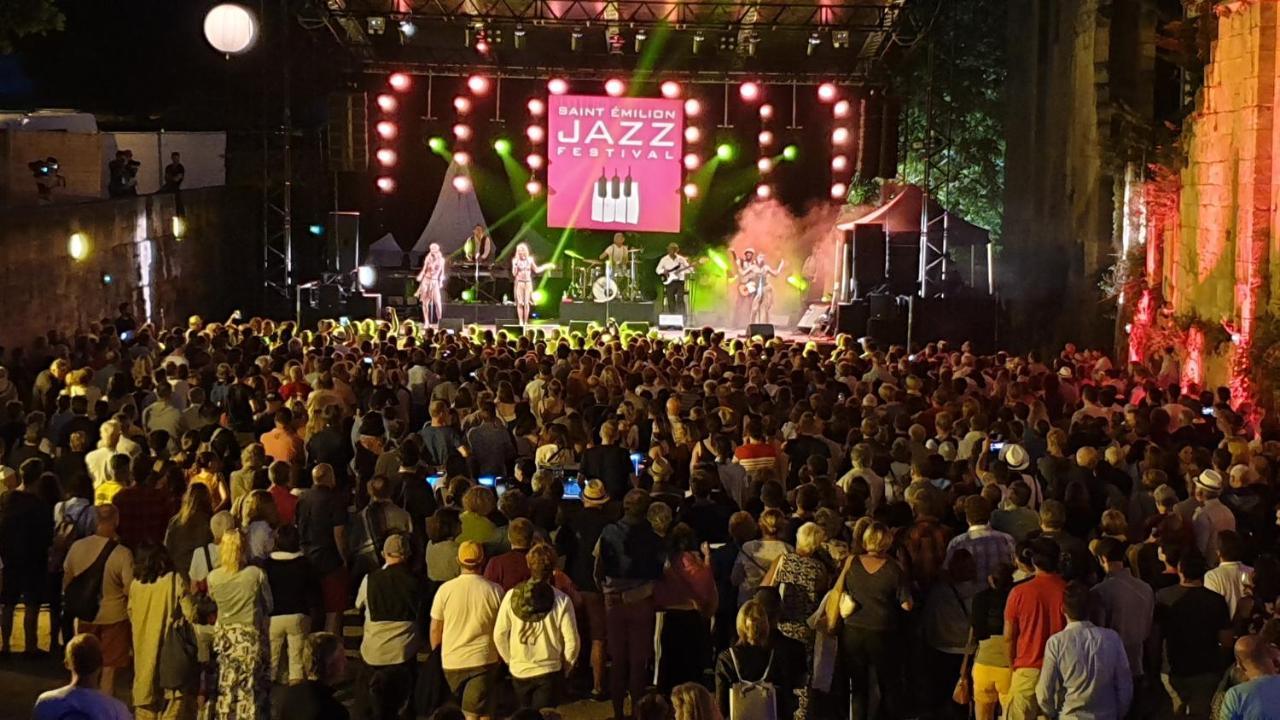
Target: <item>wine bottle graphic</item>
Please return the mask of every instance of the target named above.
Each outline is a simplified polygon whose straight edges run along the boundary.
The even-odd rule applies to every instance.
[[[621,181],[615,168],[613,177],[609,181],[609,191],[604,210],[604,222],[612,223],[621,221]]]
[[[630,167],[628,167],[628,172],[624,182],[624,194],[626,198],[625,207],[626,207],[625,222],[632,225],[638,224],[640,205],[640,195],[637,181],[633,180]]]
[[[594,186],[592,194],[591,207],[591,219],[596,222],[603,222],[604,212],[603,208],[606,199],[608,182],[603,167],[600,178],[593,183]]]

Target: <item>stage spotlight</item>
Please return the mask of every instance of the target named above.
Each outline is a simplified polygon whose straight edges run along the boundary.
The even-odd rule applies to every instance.
[[[568,82],[562,78],[552,78],[547,82],[548,91],[554,95],[563,95],[567,93],[569,89]]]
[[[761,184],[756,187],[756,196],[760,199],[769,199],[772,195],[772,190],[770,186],[766,184]]]
[[[683,163],[686,170],[693,171],[699,168],[701,164],[701,161],[699,157],[696,153],[687,153],[683,159]]]
[[[175,215],[172,219],[171,227],[173,236],[177,240],[182,240],[186,235],[186,231],[187,227],[185,219],[181,216]],[[321,229],[323,233],[323,227]]]
[[[837,30],[832,32],[832,45],[834,49],[844,49],[850,47],[850,31],[846,30]]]
[[[757,165],[758,171],[762,174],[767,174],[773,170],[773,160],[768,156],[758,158]]]
[[[737,50],[738,42],[738,37],[735,31],[731,30],[720,35],[719,40],[719,51],[726,53],[732,53]]]
[[[88,256],[90,249],[90,241],[88,235],[82,232],[75,232],[69,237],[68,246],[68,250],[69,254],[73,260],[80,261],[84,260]]]
[[[540,154],[532,153],[526,157],[526,163],[529,168],[536,171],[542,168],[544,163],[544,159]]]
[[[510,155],[513,148],[511,141],[505,138],[499,138],[493,141],[493,147],[497,154],[504,157]]]
[[[833,107],[833,116],[837,118],[846,118],[850,115],[851,109],[851,104],[846,100],[839,100]]]
[[[453,106],[458,114],[464,115],[470,112],[472,105],[471,101],[467,98],[463,96],[456,96],[453,101]]]
[[[692,50],[695,55],[700,54],[705,41],[705,34],[700,31],[696,31],[693,36],[692,45]]]
[[[541,194],[542,190],[542,185],[536,180],[531,180],[526,183],[525,189],[531,197]]]
[[[402,35],[407,38],[412,38],[417,33],[417,26],[413,21],[405,19],[399,23],[399,29]]]
[[[532,144],[541,144],[545,139],[545,131],[541,125],[529,125],[526,130],[526,136]]]
[[[832,199],[839,200],[845,199],[848,194],[848,188],[844,183],[836,182],[831,187],[831,195]]]
[[[390,148],[381,148],[376,151],[375,156],[379,164],[384,167],[394,167],[398,159],[396,151]]]
[[[474,302],[476,294],[474,288],[464,288],[461,294],[461,299],[465,302]]]
[[[663,97],[669,99],[674,99],[680,97],[682,89],[679,83],[674,81],[665,81],[660,85],[660,90]]]
[[[810,56],[814,54],[821,43],[821,36],[816,30],[809,35],[806,47],[806,54]]]
[[[386,27],[386,17],[376,16],[378,17],[370,17],[366,19],[366,31],[371,35],[381,35],[385,33]]]
[[[754,31],[748,31],[744,36],[740,49],[745,56],[750,57],[755,57],[759,40],[759,35]]]
[[[379,122],[375,126],[375,130],[379,137],[385,140],[394,139],[398,134],[398,126],[393,122],[384,120]]]
[[[468,141],[472,136],[472,130],[470,126],[465,124],[460,123],[453,126],[453,133],[456,139],[460,141]]]
[[[691,144],[698,143],[701,139],[701,132],[699,128],[695,126],[687,126],[684,131],[684,137],[686,142]]]
[[[831,165],[832,172],[845,172],[848,168],[848,157],[844,155],[837,155],[832,158]]]
[[[455,190],[460,193],[466,193],[472,191],[472,183],[470,178],[465,175],[458,175],[453,178],[452,184]]]
[[[487,55],[490,50],[490,46],[488,42],[485,38],[481,37],[476,40],[475,47],[477,52],[483,55]]]
[[[513,31],[513,43],[516,50],[522,50],[525,48],[527,39],[527,32],[522,24],[517,24]]]
[[[739,93],[742,100],[748,102],[754,102],[759,98],[761,90],[759,84],[753,81],[746,81],[741,84],[739,88]]]
[[[716,147],[716,155],[719,160],[723,162],[728,162],[733,160],[736,154],[736,149],[730,144],[726,143],[722,143]]]
[[[647,32],[643,29],[638,29],[634,39],[634,52],[638,54],[642,52],[643,45],[647,38]]]
[[[763,130],[758,135],[758,144],[763,147],[767,147],[773,144],[775,138],[773,133],[768,130]]]
[[[398,107],[398,102],[394,96],[389,94],[379,94],[376,99],[376,103],[381,111],[385,113],[393,113]]]
[[[691,98],[684,102],[684,109],[687,116],[696,117],[700,115],[702,105],[697,99]]]
[[[606,93],[612,97],[621,97],[626,91],[626,83],[620,79],[616,78],[611,78],[606,81],[605,86]]]
[[[527,104],[527,108],[530,114],[535,117],[541,117],[545,111],[546,107],[544,101],[538,98],[531,98]]]
[[[785,279],[787,283],[798,290],[803,291],[807,290],[810,284],[800,275],[792,274]]]
[[[817,94],[820,101],[825,103],[829,103],[835,100],[838,92],[837,88],[833,83],[827,82],[819,85],[817,89]]]
[[[360,266],[357,270],[357,280],[362,290],[370,290],[375,286],[377,279],[377,273],[375,268],[371,266]]]
[[[759,113],[761,118],[766,120],[772,118],[774,114],[774,106],[766,103],[760,106]]]
[[[620,30],[612,29],[606,32],[606,45],[610,54],[621,55],[624,51],[625,39]]]
[[[686,198],[692,199],[698,197],[699,190],[697,184],[692,182],[690,183],[686,183],[683,188],[683,192]]]
[[[389,75],[388,82],[390,87],[396,91],[401,92],[408,90],[411,85],[411,79],[408,74],[401,72],[397,72]]]
[[[103,271],[100,275],[100,280],[103,286],[110,286],[113,282],[113,276],[108,272]]]
[[[428,146],[430,150],[436,153],[444,153],[447,149],[447,142],[441,137],[433,137],[428,140]]]
[[[583,32],[581,27],[574,27],[571,33],[571,52],[579,52],[582,48]]]
[[[477,96],[483,96],[487,94],[490,88],[490,81],[487,77],[480,75],[471,75],[467,81],[467,86],[472,93]]]
[[[848,128],[842,127],[836,127],[832,133],[832,142],[836,145],[844,145],[848,143],[850,139],[850,132]]]
[[[308,228],[308,232],[312,235],[316,237],[320,237],[324,235],[324,225],[320,224],[311,224]]]
[[[541,288],[536,288],[533,292],[531,298],[534,305],[541,305],[545,303],[548,296],[546,291]]]
[[[784,160],[791,162],[797,160],[800,151],[796,145],[789,145],[784,148],[782,153]]]
[[[464,167],[469,166],[471,159],[469,153],[462,151],[453,152],[452,158],[452,162]]]
[[[376,179],[376,186],[379,191],[385,194],[389,194],[395,191],[396,187],[396,183],[393,178],[386,176],[382,176]]]

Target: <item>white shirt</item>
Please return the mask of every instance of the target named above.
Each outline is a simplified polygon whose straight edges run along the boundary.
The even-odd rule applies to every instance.
[[[1218,563],[1218,532],[1225,530],[1236,530],[1236,525],[1234,515],[1218,498],[1210,498],[1202,506],[1196,510],[1193,516],[1193,525],[1197,546],[1211,567]]]
[[[684,257],[677,255],[673,257],[668,254],[663,256],[658,262],[655,271],[658,276],[660,281],[665,283],[668,279],[668,274],[680,267],[681,269],[674,273],[674,280],[679,281],[685,279],[692,270],[688,262]]]
[[[514,593],[508,592],[502,601],[497,617],[493,637],[498,653],[509,667],[513,678],[524,679],[559,671],[574,664],[579,650],[579,640],[574,609],[567,595],[553,587],[554,597],[552,609],[544,616],[533,622],[526,622],[515,615],[511,602]],[[520,639],[527,627],[530,636],[527,644]]]
[[[1207,572],[1204,578],[1204,587],[1213,591],[1223,596],[1228,605],[1231,617],[1235,617],[1237,607],[1240,600],[1248,594],[1254,569],[1238,561],[1223,562],[1217,567]]]
[[[493,630],[502,600],[502,588],[479,575],[466,573],[443,584],[435,595],[430,614],[432,620],[442,622],[444,627],[441,649],[442,666],[445,671],[480,667],[498,662],[499,656],[493,640]]]
[[[142,415],[143,425],[148,432],[159,430],[166,430],[172,442],[180,439],[182,434],[182,413],[180,409],[169,402],[157,401],[144,409]]]

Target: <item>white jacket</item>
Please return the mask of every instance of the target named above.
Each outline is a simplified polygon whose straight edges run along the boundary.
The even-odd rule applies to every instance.
[[[534,623],[527,623],[516,616],[511,606],[512,592],[506,593],[499,609],[494,630],[494,641],[500,656],[507,664],[514,679],[525,679],[560,671],[575,664],[579,649],[579,640],[574,609],[567,595],[555,589],[552,610]],[[521,633],[527,625],[533,625],[530,644],[521,643]]]

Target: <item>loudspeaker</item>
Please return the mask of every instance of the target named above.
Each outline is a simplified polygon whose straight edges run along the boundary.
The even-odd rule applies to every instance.
[[[320,311],[322,317],[333,317],[338,315],[341,303],[340,293],[340,289],[337,285],[328,284],[320,285],[316,290],[316,309]]]
[[[772,339],[775,336],[773,323],[751,323],[748,328],[747,336],[753,338],[758,336],[766,340]]]
[[[879,293],[868,296],[869,306],[869,319],[889,319],[897,316],[899,309],[896,297],[890,294]]]
[[[879,224],[855,225],[853,234],[852,251],[853,275],[852,279],[854,299],[859,299],[867,295],[877,287],[884,285],[886,277],[886,243],[883,225]]]
[[[837,305],[836,320],[837,333],[852,335],[855,339],[866,335],[869,313],[869,304],[865,301],[857,301],[850,303],[841,303]]]
[[[369,164],[367,98],[364,92],[333,93],[328,97],[327,119],[328,159],[332,169],[345,172],[361,172],[367,170]]]
[[[329,217],[329,231],[326,236],[327,247],[325,269],[332,272],[345,273],[354,272],[360,264],[359,242],[360,212],[330,212]]]
[[[677,314],[660,314],[658,317],[658,325],[659,329],[665,329],[682,330],[684,327],[684,319],[683,315]]]
[[[439,328],[443,331],[449,331],[451,330],[457,333],[463,332],[464,328],[464,319],[457,317],[451,317],[447,318],[441,318],[439,322]]]
[[[797,324],[797,329],[804,332],[807,332],[813,329],[825,312],[829,309],[830,305],[825,303],[816,303],[808,306]]]
[[[643,335],[647,334],[650,327],[650,323],[646,321],[627,321],[620,324],[620,332],[625,333],[635,333]]]
[[[586,336],[589,330],[590,321],[582,320],[572,320],[569,324],[569,330],[570,334],[577,335]]]

